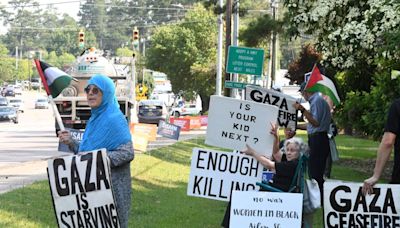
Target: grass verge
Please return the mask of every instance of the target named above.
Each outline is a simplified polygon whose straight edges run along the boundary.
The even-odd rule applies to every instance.
[[[197,138],[188,141],[180,142],[170,146],[150,151],[146,153],[137,155],[131,166],[133,182],[132,208],[130,215],[129,227],[202,227],[218,227],[223,217],[226,203],[212,200],[186,196],[186,189],[189,176],[191,155],[193,147],[208,148],[214,148],[204,144],[204,138]],[[41,181],[29,186],[0,195],[0,227],[18,228],[23,227],[31,228],[42,227],[56,227],[55,218],[47,181]],[[336,140],[342,160],[349,159],[357,161],[362,161],[375,158],[378,142],[346,136],[338,136]],[[373,167],[362,170],[343,164],[339,160],[334,164],[332,172],[332,179],[361,182],[372,173]],[[314,227],[322,227],[322,213],[320,209],[314,217]],[[299,132],[298,136],[305,138],[305,132]]]

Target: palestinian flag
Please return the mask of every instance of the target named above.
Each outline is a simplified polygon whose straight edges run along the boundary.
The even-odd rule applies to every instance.
[[[332,80],[325,76],[320,73],[320,71],[316,65],[315,65],[307,82],[305,89],[305,91],[314,92],[320,92],[330,98],[336,106],[340,104],[340,99],[337,92],[336,88]]]
[[[43,85],[48,95],[50,95],[54,98],[58,96],[62,91],[64,89],[69,86],[70,83],[73,78],[66,73],[59,69],[48,64],[37,59],[35,59],[35,63],[39,74],[42,80]]]

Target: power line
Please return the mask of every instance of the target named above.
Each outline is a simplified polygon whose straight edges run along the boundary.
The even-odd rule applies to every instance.
[[[163,7],[135,6],[125,6],[127,5],[122,6],[107,4],[98,4],[86,3],[82,5],[91,6],[107,7],[116,8],[126,8],[135,9],[154,10],[165,10],[178,11],[182,10],[185,11],[190,10],[190,7],[183,7],[185,6],[179,7],[172,7],[174,8],[168,7]],[[75,1],[74,1],[54,2],[50,3],[32,4],[24,5],[24,7],[30,7],[47,6],[64,4],[75,3],[80,2],[78,3],[82,2],[77,0]],[[16,8],[13,6],[6,6],[2,8]]]

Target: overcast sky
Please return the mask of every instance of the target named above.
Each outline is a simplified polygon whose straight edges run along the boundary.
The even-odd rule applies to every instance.
[[[39,7],[44,8],[45,8],[49,5],[44,5],[47,4],[52,3],[55,9],[56,8],[60,14],[66,13],[77,20],[78,20],[78,16],[77,15],[79,11],[80,4],[80,0],[36,0],[41,6]],[[2,34],[6,33],[7,29],[3,25],[1,21],[0,28],[0,34]],[[0,5],[5,6],[9,6],[8,3],[9,0],[0,0]],[[11,8],[7,8],[8,11]]]

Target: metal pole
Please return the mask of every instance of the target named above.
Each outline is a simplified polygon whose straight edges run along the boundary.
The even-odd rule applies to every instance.
[[[232,28],[232,0],[227,0],[226,3],[226,13],[225,22],[226,26],[225,31],[225,56],[225,66],[226,66],[228,59],[228,54],[229,46],[231,46]],[[225,88],[224,94],[226,95],[224,96],[230,96],[231,94],[231,89],[229,88]],[[227,81],[231,81],[231,74],[227,72],[225,74],[225,80]]]
[[[234,0],[233,9],[233,46],[238,46],[239,44],[239,38],[238,40],[239,34],[239,0]],[[238,94],[238,89],[232,89],[231,92],[231,97],[232,97],[236,98]],[[238,82],[238,74],[233,74],[233,81]]]
[[[14,47],[16,48],[15,57],[16,61],[15,66],[16,69],[18,69],[18,46]]]
[[[276,32],[274,31],[272,31],[272,36],[271,57],[271,88],[275,83],[276,63]],[[275,0],[271,2],[273,20],[276,21],[276,12],[277,4],[278,4]]]
[[[127,82],[130,83],[132,83],[133,88],[131,88],[131,95],[133,106],[133,110],[131,110],[131,118],[130,118],[132,123],[138,123],[137,112],[136,92],[136,73],[136,69],[135,65],[136,59],[135,53],[133,53],[131,63],[131,82]]]
[[[218,30],[218,36],[217,63],[217,68],[216,87],[216,95],[222,96],[221,95],[222,87],[221,82],[222,84],[222,58],[223,32],[223,19],[222,10],[219,13],[217,20]],[[219,0],[219,5],[221,9],[222,9],[223,5],[223,0]]]

